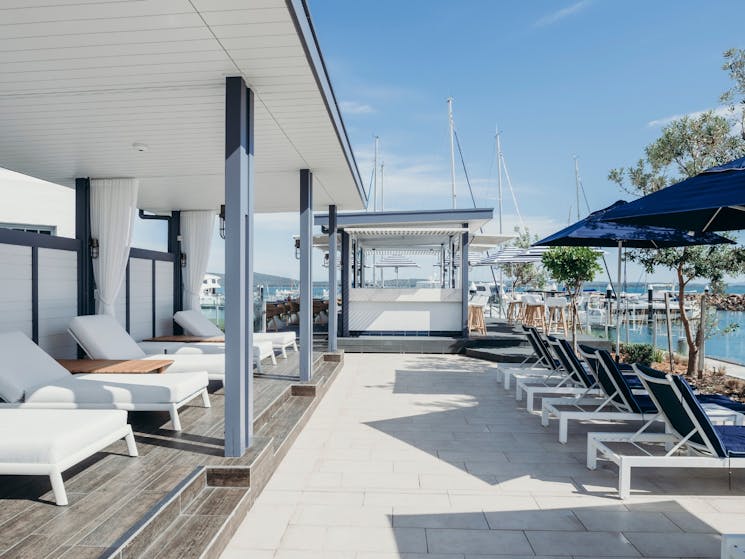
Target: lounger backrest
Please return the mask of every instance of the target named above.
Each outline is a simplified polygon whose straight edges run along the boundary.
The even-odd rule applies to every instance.
[[[563,367],[574,383],[590,388],[594,382],[588,378],[585,371],[583,369],[581,372],[576,369],[566,352],[561,340],[552,336],[548,336],[548,343],[556,354]]]
[[[613,401],[620,407],[628,411],[635,413],[643,413],[640,408],[626,379],[618,368],[616,362],[608,351],[603,349],[597,349],[596,354],[599,362],[598,373],[598,377],[599,381],[608,395],[614,394]]]
[[[24,334],[18,331],[0,334],[0,398],[9,403],[22,401],[27,390],[42,385],[68,378],[70,373]]]
[[[594,386],[596,382],[592,375],[588,374],[588,373],[574,351],[570,343],[564,339],[557,338],[558,342],[563,350],[575,374],[585,386],[589,387]]]
[[[634,368],[655,404],[664,415],[671,430],[682,439],[687,437],[688,444],[700,449],[712,450],[719,456],[725,456],[724,450],[719,439],[716,435],[710,436],[715,431],[697,401],[693,407],[688,402],[684,403],[684,399],[679,388],[674,383],[673,376],[646,366],[634,363]],[[697,417],[693,412],[694,408],[700,410],[701,417]],[[708,427],[709,434],[703,427],[702,420]],[[695,431],[694,435],[688,436]]]
[[[547,345],[541,335],[535,327],[527,327],[538,349],[539,353],[548,367],[555,370],[557,369],[556,359]]]
[[[194,336],[211,337],[224,336],[223,331],[208,319],[201,311],[193,310],[185,310],[174,313],[174,321],[181,326],[187,333]]]
[[[89,357],[93,359],[140,359],[146,356],[144,352],[118,322],[112,316],[104,315],[75,316],[69,323],[68,330],[73,337]]]
[[[553,361],[547,359],[544,351],[542,346],[536,338],[533,331],[529,328],[523,325],[523,329],[532,348],[535,353],[538,357],[540,361],[544,363],[546,366],[553,369],[554,365]]]
[[[692,414],[704,436],[710,442],[712,447],[719,457],[726,456],[725,446],[720,439],[709,418],[702,407],[689,384],[682,375],[671,375],[673,382],[689,413]]]

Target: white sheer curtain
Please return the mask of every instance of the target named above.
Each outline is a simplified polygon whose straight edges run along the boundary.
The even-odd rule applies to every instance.
[[[115,303],[124,280],[134,225],[139,181],[132,178],[109,178],[107,179],[91,179],[90,185],[91,207],[91,236],[99,242],[99,257],[92,260],[96,287],[96,309],[98,314],[115,315]]]
[[[213,209],[202,211],[181,211],[181,224],[182,250],[186,255],[186,266],[183,271],[184,305],[185,310],[200,310],[200,289],[207,269],[214,229],[216,213]]]

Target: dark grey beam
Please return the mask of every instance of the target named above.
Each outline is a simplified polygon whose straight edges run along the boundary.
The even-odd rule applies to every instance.
[[[181,245],[180,211],[173,211],[168,222],[168,252],[174,255],[173,276],[173,313],[183,310],[183,295],[182,274],[183,270],[180,263]],[[183,329],[173,320],[173,333],[177,335],[183,333]]]
[[[353,265],[351,275],[350,272],[350,235],[342,230],[341,233],[341,329],[341,337],[349,337],[349,302],[351,285],[355,274]]]
[[[75,178],[75,196],[76,200],[75,215],[76,238],[80,243],[80,249],[78,253],[78,315],[86,315],[95,314],[94,285],[90,246],[91,233],[90,216],[90,178]]]
[[[328,350],[334,353],[337,349],[337,315],[338,311],[337,306],[337,278],[336,274],[337,254],[337,233],[336,220],[337,214],[336,205],[329,205],[329,224],[328,228],[329,244],[329,298],[328,321]]]
[[[312,172],[306,168],[299,172],[300,183],[300,300],[299,340],[300,344],[300,381],[308,381],[312,378],[313,326],[312,270],[313,213],[312,208]]]
[[[226,82],[225,133],[225,199],[226,211],[225,270],[225,403],[225,456],[240,457],[251,443],[253,419],[252,371],[253,367],[252,344],[252,304],[249,304],[252,270],[249,256],[251,251],[250,224],[251,199],[253,195],[253,96],[241,77],[227,77]]]
[[[462,313],[462,330],[463,336],[468,336],[468,307],[469,285],[468,255],[469,249],[469,235],[467,227],[461,237],[461,279]]]

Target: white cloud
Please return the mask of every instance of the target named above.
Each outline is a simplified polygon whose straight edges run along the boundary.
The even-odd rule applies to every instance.
[[[343,101],[339,103],[342,113],[349,115],[353,115],[370,114],[375,112],[374,108],[371,105],[354,101]]]
[[[730,120],[736,120],[739,115],[727,106],[721,106],[712,108],[691,112],[671,115],[650,121],[647,124],[648,127],[663,127],[677,120],[686,116],[692,118],[696,118],[708,111],[712,111],[715,115],[724,117]]]
[[[555,24],[564,19],[579,12],[591,4],[593,0],[580,0],[580,1],[545,15],[536,21],[533,25],[533,27],[546,27]]]

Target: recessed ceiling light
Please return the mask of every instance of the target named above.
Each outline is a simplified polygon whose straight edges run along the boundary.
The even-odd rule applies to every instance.
[[[132,144],[133,149],[134,149],[139,152],[144,152],[148,150],[148,146],[145,144],[137,142],[136,142]]]

